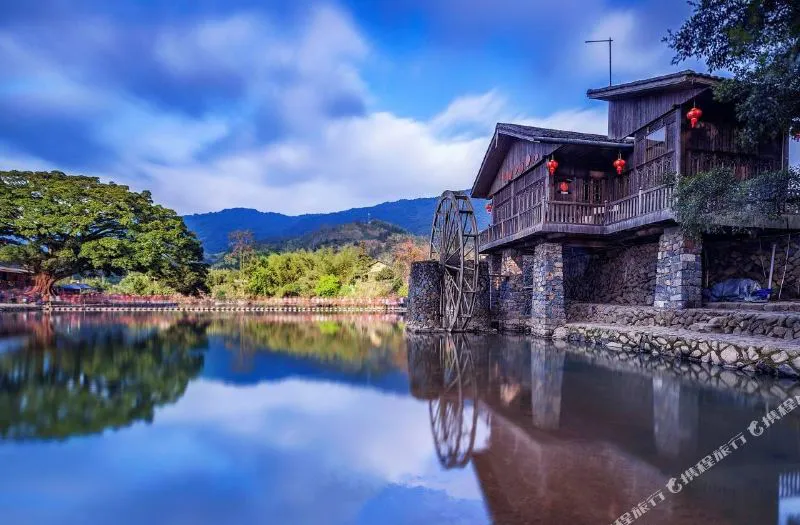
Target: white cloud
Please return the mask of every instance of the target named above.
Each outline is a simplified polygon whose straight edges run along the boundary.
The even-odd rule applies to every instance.
[[[610,12],[597,21],[586,40],[598,40],[612,38],[612,72],[614,83],[632,79],[629,77],[647,76],[659,72],[665,72],[675,70],[670,64],[670,58],[668,50],[662,42],[651,33],[642,33],[642,27],[646,26],[638,12],[632,10]],[[608,46],[603,43],[584,44],[580,58],[580,67],[586,71],[598,73],[608,71]]]
[[[561,109],[542,115],[523,114],[497,90],[457,97],[432,118],[420,119],[374,109],[371,94],[360,72],[374,51],[348,15],[333,7],[313,8],[295,24],[278,24],[263,14],[241,13],[226,17],[189,20],[178,26],[155,27],[150,52],[166,73],[184,81],[235,79],[239,96],[221,100],[191,114],[94,81],[85,71],[64,68],[39,48],[0,36],[0,48],[16,57],[13,70],[41,81],[38,89],[24,90],[26,107],[58,112],[61,96],[72,114],[89,114],[90,136],[117,156],[103,168],[104,178],[152,191],[156,200],[185,214],[240,206],[292,214],[333,211],[391,200],[439,194],[443,190],[470,187],[497,121],[599,133],[606,133],[606,107]],[[593,30],[598,35],[613,26],[621,49],[636,48],[636,16],[632,10],[609,13]],[[16,153],[1,156],[18,167],[49,164]],[[651,51],[624,51],[633,63],[652,61]],[[89,40],[113,47],[109,31],[103,30]],[[95,173],[101,169],[87,163],[70,171]],[[95,49],[84,42],[79,49]]]
[[[233,434],[237,440],[249,440],[263,447],[277,447],[287,452],[318,453],[323,467],[356,471],[382,480],[387,483],[434,488],[445,491],[453,498],[478,500],[482,497],[477,482],[470,469],[442,472],[435,457],[427,408],[415,399],[340,384],[305,380],[290,380],[244,387],[234,387],[213,381],[197,380],[190,385],[180,403],[160,410],[156,417],[160,428],[176,426],[185,429],[194,425],[206,432]],[[488,428],[482,418],[477,443],[484,443],[488,437]]]

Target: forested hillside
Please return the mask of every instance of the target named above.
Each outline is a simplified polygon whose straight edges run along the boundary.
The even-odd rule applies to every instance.
[[[237,230],[248,230],[253,232],[254,239],[260,244],[277,243],[298,237],[321,228],[356,222],[364,223],[371,219],[391,223],[413,234],[428,236],[437,199],[433,197],[388,202],[365,208],[359,208],[330,213],[293,216],[242,208],[228,209],[216,212],[184,216],[188,228],[195,232],[203,244],[207,255],[219,254],[227,249],[229,232]],[[488,225],[489,217],[482,206],[483,201],[474,201],[478,225],[482,229]]]

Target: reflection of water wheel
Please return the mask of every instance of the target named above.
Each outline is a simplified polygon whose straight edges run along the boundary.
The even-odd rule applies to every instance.
[[[473,356],[462,336],[442,338],[439,352],[443,375],[442,393],[439,398],[429,402],[429,412],[431,427],[438,459],[444,468],[464,467],[470,460],[475,441],[478,416],[476,407],[477,391]]]
[[[443,279],[441,309],[443,327],[449,331],[465,329],[472,315],[478,283],[478,230],[473,208],[469,197],[463,192],[445,191],[438,201],[431,232],[430,243],[430,258],[439,262],[443,271]]]

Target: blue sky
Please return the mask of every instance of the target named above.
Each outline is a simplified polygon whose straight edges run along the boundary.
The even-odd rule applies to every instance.
[[[585,89],[607,84],[606,54],[603,45],[586,46],[585,38],[615,38],[615,83],[676,70],[661,39],[669,28],[677,28],[690,11],[683,1],[564,0],[557,2],[526,0],[352,0],[340,3],[279,0],[115,0],[43,0],[35,2],[0,1],[0,169],[53,169],[92,175],[152,191],[155,199],[185,214],[239,206],[292,214],[336,210],[403,198],[435,195],[448,188],[464,188],[471,184],[495,122],[508,121],[602,133],[606,127],[606,104],[585,100]],[[700,63],[681,66],[703,70]]]

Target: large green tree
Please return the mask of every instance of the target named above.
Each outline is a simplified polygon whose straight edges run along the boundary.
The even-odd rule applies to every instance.
[[[183,293],[193,293],[203,287],[207,270],[201,244],[174,211],[153,203],[150,192],[132,192],[127,186],[101,182],[96,177],[70,176],[60,172],[32,172],[0,171],[0,260],[16,262],[34,274],[35,291],[48,297],[56,280],[79,273],[100,271],[113,275],[137,270]]]
[[[674,64],[692,58],[703,59],[711,71],[721,70],[733,73],[733,78],[724,80],[714,91],[718,100],[735,102],[739,120],[744,124],[740,137],[745,144],[753,144],[763,139],[779,136],[788,131],[795,135],[800,134],[800,2],[796,0],[699,0],[689,2],[693,10],[690,17],[677,32],[670,32],[665,40],[676,53]]]

